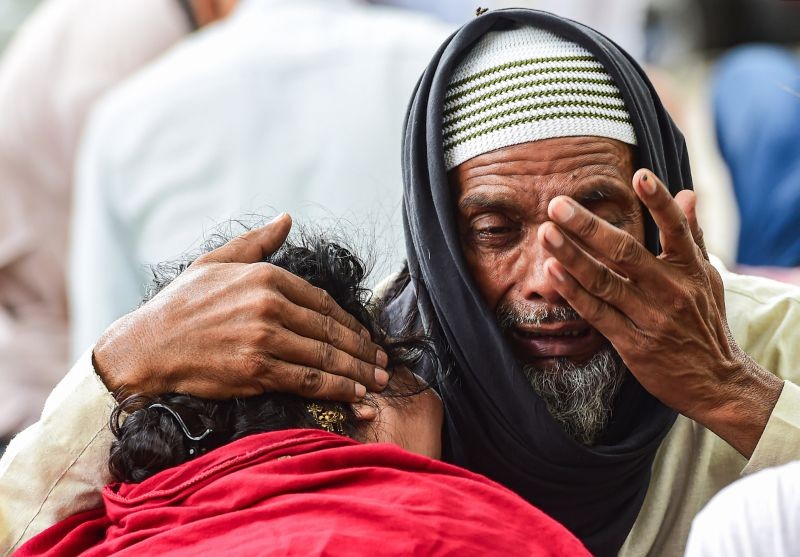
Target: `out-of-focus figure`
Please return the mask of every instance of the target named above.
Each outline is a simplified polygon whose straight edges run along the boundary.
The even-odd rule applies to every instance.
[[[432,14],[445,21],[451,22],[459,25],[464,23],[474,16],[477,7],[482,4],[477,0],[438,0],[434,1],[426,0],[372,0],[372,4],[379,4],[423,12]]]
[[[718,62],[712,85],[715,121],[719,148],[730,171],[741,220],[737,260],[744,271],[800,284],[800,60],[790,52],[780,47],[763,45],[737,47]]]
[[[203,229],[223,220],[245,214],[287,211],[301,224],[347,218],[349,226],[365,230],[365,243],[376,246],[378,262],[387,262],[372,277],[377,281],[388,269],[397,270],[405,252],[401,221],[401,185],[400,152],[403,118],[415,84],[433,52],[452,28],[426,15],[347,0],[245,0],[224,22],[193,36],[112,93],[96,110],[86,136],[78,172],[70,281],[74,355],[83,352],[113,320],[137,307],[149,277],[148,264],[173,258],[202,239]]]
[[[647,9],[652,0],[490,0],[476,1],[476,6],[480,5],[492,9],[507,7],[522,7],[547,11],[569,18],[591,27],[606,35],[622,47],[639,61],[643,60],[645,52],[645,26]]]
[[[111,86],[159,54],[189,32],[191,27],[178,0],[52,0],[44,2],[23,26],[4,54],[0,68],[0,452],[5,441],[37,418],[46,396],[62,375],[68,356],[67,310],[64,267],[67,257],[67,239],[74,156],[87,112],[94,101]]]
[[[687,546],[686,557],[787,557],[796,556],[800,543],[800,462],[793,462],[779,467],[766,469],[743,479],[725,488],[713,498],[694,520]]]

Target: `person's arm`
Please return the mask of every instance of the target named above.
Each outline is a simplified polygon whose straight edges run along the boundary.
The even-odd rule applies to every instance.
[[[180,392],[213,399],[253,396],[268,392],[290,392],[304,397],[356,402],[364,397],[367,391],[381,391],[388,381],[386,353],[376,345],[355,318],[340,308],[329,294],[291,273],[261,261],[264,257],[281,246],[291,229],[291,219],[285,213],[262,228],[251,230],[221,247],[198,258],[190,267],[146,304],[113,323],[98,340],[94,349],[95,368],[105,385],[120,398],[132,394],[152,394]]]
[[[112,436],[108,427],[109,418],[114,405],[113,398],[93,371],[90,351],[81,357],[48,398],[39,421],[16,436],[9,445],[0,462],[0,554],[5,554],[54,523],[76,513],[101,505],[101,489],[108,482],[107,462]]]
[[[98,503],[107,476],[105,472],[111,438],[108,421],[116,396],[178,392],[217,399],[254,395],[270,391],[290,392],[305,397],[353,402],[362,399],[367,390],[380,391],[388,381],[387,356],[369,337],[357,320],[339,307],[327,293],[294,275],[260,260],[284,243],[292,222],[285,214],[264,227],[247,232],[218,249],[199,258],[173,282],[145,305],[113,323],[52,394],[40,421],[13,441],[0,466],[0,547],[20,542],[60,519]]]
[[[668,406],[712,430],[747,458],[751,457],[781,395],[785,383],[745,353],[734,340],[727,323],[722,279],[708,260],[694,213],[696,200],[692,191],[681,192],[674,200],[653,172],[640,170],[633,178],[634,190],[659,227],[664,252],[656,257],[631,236],[599,218],[569,198],[558,197],[551,201],[549,213],[554,222],[539,227],[540,240],[554,256],[547,263],[548,274],[561,295],[611,342],[642,386]],[[561,245],[556,245],[546,239],[556,230],[563,232]]]
[[[711,259],[721,275],[725,286],[726,311],[733,335],[741,349],[749,355],[762,366],[784,381],[781,393],[755,449],[742,473],[747,474],[797,459],[800,454],[800,362],[800,344],[797,333],[800,329],[800,288],[760,277],[746,276],[728,272],[720,262],[715,262]]]

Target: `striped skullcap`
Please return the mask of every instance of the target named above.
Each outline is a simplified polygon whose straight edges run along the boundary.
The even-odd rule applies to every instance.
[[[626,109],[621,93],[599,61],[585,48],[547,31],[529,26],[506,31],[491,31],[481,38],[456,68],[450,79],[443,109],[443,140],[445,160],[447,171],[476,156],[500,148],[542,139],[573,136],[597,136],[615,139],[633,145],[637,143],[630,116]]]

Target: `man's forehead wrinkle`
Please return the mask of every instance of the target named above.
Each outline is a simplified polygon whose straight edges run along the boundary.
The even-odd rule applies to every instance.
[[[462,195],[466,196],[477,189],[488,188],[506,190],[505,195],[512,195],[522,190],[530,192],[546,191],[569,195],[573,191],[604,187],[609,188],[628,189],[633,190],[619,167],[602,164],[596,164],[582,167],[574,170],[567,174],[560,172],[544,174],[517,173],[513,174],[483,174],[472,176],[463,180],[460,188]]]
[[[582,171],[599,171],[610,175],[614,174],[621,175],[622,169],[626,167],[625,161],[616,153],[596,152],[589,154],[566,154],[554,157],[535,159],[529,157],[509,159],[501,162],[493,161],[471,167],[464,173],[463,178],[468,180],[480,177],[496,176],[501,177],[548,177],[561,174],[579,175]]]

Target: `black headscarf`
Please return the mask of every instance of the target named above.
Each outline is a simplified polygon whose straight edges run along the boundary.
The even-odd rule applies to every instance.
[[[441,355],[452,365],[452,372],[437,378],[446,412],[444,439],[445,458],[502,483],[567,526],[597,555],[616,555],[637,517],[645,495],[656,451],[677,415],[652,397],[630,375],[622,389],[604,443],[588,448],[571,439],[549,414],[543,402],[531,388],[472,279],[460,248],[454,209],[443,157],[442,126],[443,101],[451,73],[473,44],[489,31],[521,25],[537,26],[584,46],[602,63],[622,93],[636,133],[639,165],[651,169],[675,192],[692,186],[684,139],[662,105],[649,81],[637,63],[609,39],[588,27],[544,12],[520,9],[491,11],[464,25],[441,46],[418,83],[407,115],[403,146],[404,218],[410,281],[386,311],[387,318],[398,324],[415,315],[428,332],[441,341]],[[646,226],[646,244],[653,253],[659,250],[657,229],[648,214]]]

